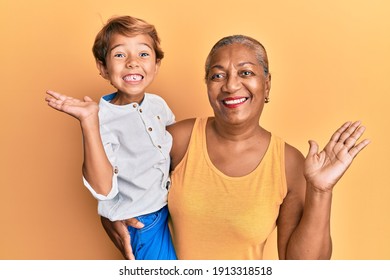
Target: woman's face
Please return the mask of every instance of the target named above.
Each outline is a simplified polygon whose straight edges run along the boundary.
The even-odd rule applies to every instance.
[[[232,124],[239,124],[245,122],[252,121],[257,124],[263,109],[265,97],[268,97],[270,88],[270,75],[265,76],[263,67],[258,61],[256,55],[256,51],[243,44],[236,43],[219,48],[210,59],[210,70],[206,80],[208,93],[209,101],[213,109],[216,119]]]

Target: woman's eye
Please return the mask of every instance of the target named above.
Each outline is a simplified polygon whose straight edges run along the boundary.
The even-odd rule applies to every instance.
[[[241,74],[243,76],[249,76],[253,74],[253,73],[254,72],[250,71],[245,70],[247,71],[242,71]]]
[[[219,73],[211,75],[211,80],[221,79],[225,76],[223,74]]]

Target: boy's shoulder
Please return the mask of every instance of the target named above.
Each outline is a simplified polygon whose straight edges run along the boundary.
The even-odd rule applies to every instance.
[[[149,98],[148,99],[161,101],[165,102],[164,98],[159,95],[152,93],[145,93],[145,97]]]
[[[146,99],[149,103],[162,105],[165,107],[169,107],[167,103],[164,98],[159,95],[151,93],[145,93],[145,101]]]

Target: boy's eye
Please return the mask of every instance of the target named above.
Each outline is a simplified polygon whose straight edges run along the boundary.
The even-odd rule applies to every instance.
[[[143,52],[139,54],[141,55],[139,56],[144,57],[148,57],[149,55],[149,53]]]
[[[125,55],[121,53],[116,53],[118,54],[114,54],[114,57],[119,57],[120,58],[125,57]]]

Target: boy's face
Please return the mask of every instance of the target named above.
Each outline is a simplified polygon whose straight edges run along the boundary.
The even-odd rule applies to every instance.
[[[149,35],[143,34],[130,37],[119,34],[113,34],[110,41],[106,59],[106,67],[100,61],[97,64],[102,76],[110,81],[113,86],[118,90],[118,94],[124,94],[129,103],[136,102],[138,103],[142,101],[146,89],[154,79],[158,71],[160,63],[156,61],[156,55],[153,46],[153,40]]]

